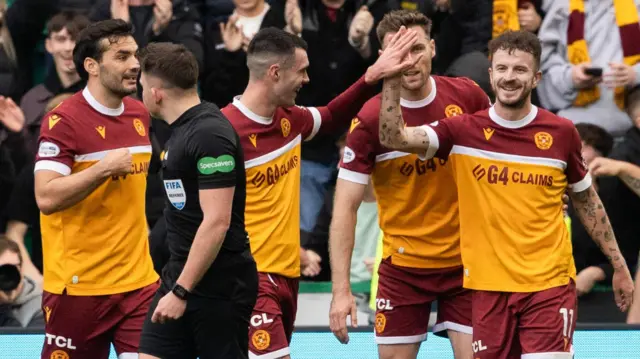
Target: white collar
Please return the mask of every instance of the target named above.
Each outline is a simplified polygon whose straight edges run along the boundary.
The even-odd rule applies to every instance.
[[[526,116],[521,119],[516,121],[512,121],[506,120],[499,116],[495,110],[495,105],[489,109],[489,117],[497,124],[503,127],[512,129],[516,129],[521,128],[527,125],[533,121],[537,115],[539,109],[533,104],[530,111]]]
[[[125,109],[122,101],[119,107],[115,109],[106,107],[98,102],[93,95],[89,91],[88,87],[85,87],[82,94],[85,99],[90,105],[92,107],[97,111],[102,114],[109,116],[121,116]]]
[[[412,101],[401,98],[400,101],[401,106],[407,108],[419,108],[424,107],[432,103],[436,96],[436,83],[434,79],[430,75],[429,79],[431,83],[432,87],[430,92],[426,98],[416,101]]]
[[[257,114],[252,111],[247,107],[240,101],[240,96],[235,96],[232,103],[238,110],[251,120],[260,124],[269,125],[273,122],[272,118],[264,117]]]

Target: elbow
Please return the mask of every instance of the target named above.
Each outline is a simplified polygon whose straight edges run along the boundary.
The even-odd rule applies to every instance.
[[[53,200],[44,196],[36,196],[36,201],[39,209],[41,213],[48,216],[57,212],[57,207]]]
[[[41,188],[39,190],[36,186],[35,193],[35,197],[38,208],[42,214],[47,215],[55,214],[58,210],[58,205],[50,195],[47,191]]]
[[[206,219],[208,225],[207,226],[212,233],[219,233],[223,235],[227,232],[230,226],[231,216],[218,216]]]

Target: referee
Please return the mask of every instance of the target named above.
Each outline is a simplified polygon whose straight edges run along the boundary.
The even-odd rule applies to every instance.
[[[257,297],[258,281],[256,265],[250,253],[248,237],[244,226],[245,190],[246,182],[243,153],[239,138],[232,126],[215,105],[200,101],[197,91],[198,64],[194,56],[182,45],[163,43],[151,43],[139,55],[142,73],[140,81],[143,89],[143,101],[152,116],[163,119],[170,125],[172,133],[161,154],[162,174],[166,195],[165,217],[170,258],[162,272],[162,284],[151,305],[144,325],[140,346],[140,358],[187,359],[247,358],[249,319]]]

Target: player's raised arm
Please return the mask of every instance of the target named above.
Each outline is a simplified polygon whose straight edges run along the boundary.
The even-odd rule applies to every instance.
[[[420,154],[425,154],[425,152],[433,152],[427,158],[433,157],[436,151],[428,151],[430,147],[430,140],[427,131],[429,129],[423,126],[419,127],[405,127],[400,104],[400,98],[401,78],[398,76],[385,78],[383,87],[379,118],[379,133],[380,143],[386,147],[393,149]]]
[[[567,165],[567,178],[570,184],[570,195],[576,214],[589,234],[609,261],[614,269],[613,286],[616,303],[621,311],[628,311],[633,299],[634,285],[627,265],[618,245],[606,211],[597,193],[591,184],[592,180],[581,155],[581,144],[579,135],[574,127],[569,158]]]
[[[38,152],[35,165],[35,193],[38,206],[42,214],[49,215],[64,210],[82,201],[109,177],[128,174],[131,170],[132,157],[128,149],[122,149],[111,151],[96,164],[84,170],[74,173],[70,170],[74,160],[74,154],[75,134],[68,120],[59,115],[53,114],[43,120]]]
[[[313,134],[318,132],[331,133],[347,127],[349,123],[367,101],[376,94],[376,85],[381,79],[406,70],[412,67],[421,59],[422,55],[414,57],[406,56],[417,39],[417,32],[402,27],[394,36],[374,64],[367,69],[365,75],[325,106],[317,108],[317,117],[319,121],[315,124]],[[307,136],[308,140],[314,136]]]

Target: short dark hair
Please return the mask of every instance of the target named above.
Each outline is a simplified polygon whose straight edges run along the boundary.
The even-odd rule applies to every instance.
[[[489,42],[489,54],[491,59],[498,50],[504,50],[511,54],[515,51],[518,50],[532,54],[534,58],[534,65],[536,66],[535,70],[538,70],[540,66],[541,54],[541,45],[537,36],[530,32],[522,30],[517,31],[507,31],[503,33]]]
[[[0,255],[4,254],[6,251],[10,251],[17,254],[19,258],[20,265],[22,265],[23,260],[22,257],[21,253],[20,248],[16,242],[10,239],[6,236],[4,235],[0,235]]]
[[[376,32],[380,44],[382,44],[383,40],[387,33],[394,32],[398,32],[403,25],[406,29],[412,26],[421,26],[424,30],[427,36],[431,36],[432,21],[425,15],[419,11],[407,10],[401,9],[403,10],[395,10],[385,14],[383,18],[377,27]]]
[[[73,52],[74,63],[77,71],[81,78],[86,81],[88,78],[88,74],[84,67],[84,59],[91,58],[99,62],[107,49],[99,43],[104,39],[108,39],[110,44],[115,43],[124,37],[133,36],[132,27],[129,23],[119,19],[111,19],[90,24],[90,25],[80,32],[76,40],[76,45]]]
[[[64,11],[55,15],[48,21],[46,26],[47,36],[51,37],[52,34],[60,31],[66,28],[72,39],[76,39],[79,33],[83,30],[90,24],[90,20],[85,15],[72,11]]]
[[[168,88],[177,87],[184,90],[192,89],[197,86],[199,71],[198,63],[193,53],[187,49],[184,45],[165,42],[160,43],[151,43],[139,52],[139,59],[142,73],[157,77],[166,84]]]
[[[640,115],[640,84],[628,90],[625,95],[625,101],[626,111],[628,115],[632,120],[636,117]]]
[[[247,51],[247,66],[252,74],[258,77],[262,77],[266,69],[278,59],[284,59],[284,67],[289,66],[292,59],[294,59],[296,49],[300,49],[307,50],[307,43],[300,37],[274,27],[270,27],[259,30],[250,42]]]
[[[613,147],[614,141],[612,135],[602,128],[596,125],[584,123],[580,123],[575,125],[578,132],[582,141],[587,145],[592,147],[598,151],[604,156],[608,156],[611,151]]]

